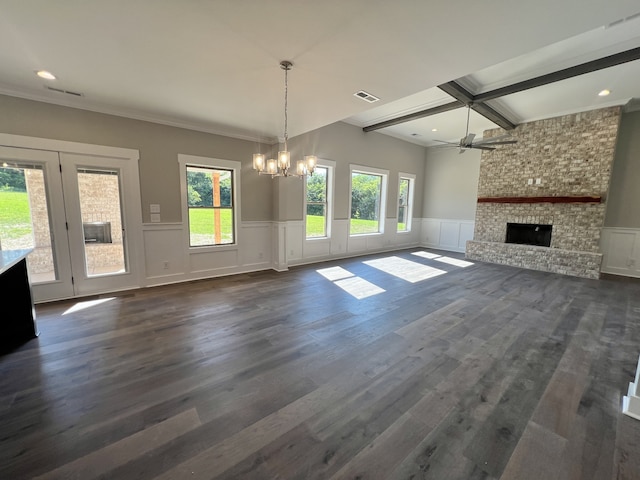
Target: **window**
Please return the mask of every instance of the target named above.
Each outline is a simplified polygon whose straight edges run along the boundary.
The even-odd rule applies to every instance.
[[[329,211],[328,207],[329,191],[329,167],[317,166],[313,174],[306,177],[306,238],[315,238],[328,237],[328,221]]]
[[[397,229],[398,232],[409,232],[411,228],[412,210],[415,175],[399,173],[398,201],[398,206]]]
[[[239,183],[237,177],[240,167],[239,162],[235,162],[184,155],[179,155],[183,178],[183,211],[188,221],[189,247],[200,247],[236,244],[236,221],[239,213],[234,201],[239,193],[235,191]]]
[[[349,233],[353,235],[380,233],[384,232],[384,223],[380,220],[384,219],[385,202],[386,194],[386,183],[388,174],[386,171],[365,167],[361,170],[352,166],[351,173],[351,205]]]

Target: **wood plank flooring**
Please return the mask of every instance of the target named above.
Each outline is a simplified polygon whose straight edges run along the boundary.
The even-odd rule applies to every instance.
[[[464,265],[463,255],[420,248],[294,268],[287,272],[260,272],[36,306],[41,337],[0,358],[0,479],[252,479],[623,480],[640,479],[640,422],[621,414],[622,398],[634,377],[640,348],[640,280],[617,277],[589,280],[482,263]],[[360,299],[373,284],[381,293]]]

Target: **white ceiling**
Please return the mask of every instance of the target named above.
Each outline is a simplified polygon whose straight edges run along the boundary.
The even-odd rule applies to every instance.
[[[290,138],[340,120],[360,127],[453,101],[435,86],[457,79],[474,94],[640,46],[640,17],[608,28],[604,26],[639,13],[638,0],[539,0],[535,2],[448,0],[208,0],[113,0],[98,2],[83,0],[0,0],[0,93],[243,138],[270,141],[282,136],[284,125],[284,74],[278,65],[282,59],[295,63],[289,75],[289,134]],[[640,95],[640,61],[634,62],[493,100],[490,105],[519,123],[607,105],[622,104]],[[456,141],[466,133],[466,109],[460,109],[391,127],[378,131],[424,145],[432,145],[434,139]],[[481,136],[482,130],[496,126],[473,111],[469,130]],[[352,95],[361,89],[381,98],[371,105]],[[34,71],[46,68],[59,78],[54,81],[41,80]],[[82,97],[49,91],[45,86],[82,93]],[[605,87],[613,93],[607,97],[596,96]]]

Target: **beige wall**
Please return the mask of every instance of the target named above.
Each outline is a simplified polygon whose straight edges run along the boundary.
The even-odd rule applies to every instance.
[[[618,140],[611,178],[605,221],[606,227],[640,228],[640,111],[623,113],[618,135]]]
[[[258,177],[252,170],[252,154],[261,149],[265,150],[271,147],[253,142],[142,121],[0,95],[0,132],[12,134],[136,149],[140,152],[139,166],[143,222],[150,222],[149,204],[161,204],[161,222],[181,222],[181,205],[178,162],[177,157],[179,153],[238,161],[242,162],[242,221],[272,220],[272,183],[269,178]]]
[[[306,154],[316,154],[319,158],[336,161],[334,219],[349,219],[350,164],[368,166],[389,170],[386,218],[395,218],[397,214],[398,172],[416,174],[416,185],[413,218],[422,218],[422,194],[424,182],[424,147],[406,142],[376,132],[364,133],[360,127],[338,122],[290,140],[289,144],[293,159],[297,159]],[[302,182],[289,182],[288,190],[280,195],[279,220],[297,220],[303,218],[302,205],[296,199],[302,195],[303,187]]]
[[[476,212],[478,183],[480,164],[480,150],[469,150],[460,155],[458,148],[428,148],[426,152],[426,160],[423,214],[423,218],[434,218],[464,220],[474,220]]]

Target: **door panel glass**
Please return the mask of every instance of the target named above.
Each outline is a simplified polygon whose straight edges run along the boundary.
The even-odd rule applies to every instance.
[[[4,161],[0,167],[0,244],[4,250],[23,249],[32,249],[32,253],[26,258],[31,282],[35,284],[57,280],[56,266],[54,258],[45,175],[42,165],[32,165],[19,162],[10,162]]]
[[[122,217],[120,184],[118,170],[99,170],[77,169],[77,180],[84,238],[85,270],[87,277],[115,274],[126,272],[126,256],[123,239]]]

